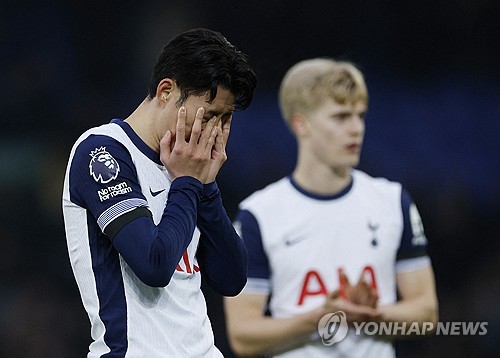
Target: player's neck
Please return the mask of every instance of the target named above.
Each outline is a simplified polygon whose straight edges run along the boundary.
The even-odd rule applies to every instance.
[[[150,104],[146,98],[136,109],[130,116],[125,119],[125,120],[131,127],[134,131],[144,142],[149,147],[155,151],[159,153],[159,139],[155,137],[154,124],[150,119],[152,118]]]
[[[321,195],[333,195],[340,192],[348,186],[351,181],[351,168],[334,168],[316,165],[314,166],[302,165],[298,164],[293,173],[293,178],[298,185],[307,191]]]

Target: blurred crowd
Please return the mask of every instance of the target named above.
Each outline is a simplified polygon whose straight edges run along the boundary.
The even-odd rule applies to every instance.
[[[319,56],[345,58],[358,64],[365,73],[370,95],[366,138],[360,167],[367,172],[403,182],[419,207],[430,243],[440,305],[440,321],[488,321],[487,336],[438,336],[402,343],[398,347],[401,357],[499,356],[500,316],[495,307],[500,298],[500,167],[498,157],[500,153],[500,55],[497,35],[500,31],[500,5],[493,1],[427,1],[410,3],[387,0],[372,3],[360,1],[328,2],[268,1],[264,6],[228,1],[196,2],[191,0],[167,2],[146,1],[134,5],[116,1],[24,1],[0,5],[0,72],[2,80],[0,102],[0,243],[0,357],[83,357],[90,341],[89,322],[80,300],[68,259],[60,204],[63,177],[71,145],[84,130],[117,117],[124,118],[145,97],[151,66],[164,43],[179,31],[201,26],[220,31],[234,44],[248,54],[258,73],[259,83],[254,102],[246,112],[236,113],[228,150],[229,158],[218,180],[229,215],[234,215],[239,200],[291,171],[295,160],[295,142],[278,114],[277,87],[285,70],[298,60]],[[217,343],[223,352],[230,358],[220,297],[204,287]]]

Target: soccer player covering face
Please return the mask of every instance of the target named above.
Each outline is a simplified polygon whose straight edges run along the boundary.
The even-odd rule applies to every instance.
[[[241,295],[224,299],[229,339],[235,352],[244,356],[275,355],[282,357],[391,357],[395,354],[391,336],[356,334],[354,323],[415,323],[419,325],[437,320],[437,304],[433,271],[426,250],[427,242],[417,208],[401,184],[381,178],[374,178],[357,169],[364,137],[368,95],[362,74],[353,64],[324,58],[301,61],[289,70],[282,81],[279,98],[282,114],[296,138],[298,146],[298,161],[292,174],[254,193],[240,204],[235,223],[247,247],[249,255],[248,281]],[[325,337],[318,333],[318,324],[324,315],[339,312],[337,321],[350,328],[344,339],[333,342],[324,342]]]
[[[205,300],[200,288],[202,276],[217,293],[232,296],[238,294],[246,283],[247,252],[225,211],[215,179],[226,158],[226,146],[234,111],[246,108],[250,103],[256,83],[256,77],[245,56],[218,33],[205,29],[195,29],[178,35],[165,46],[154,68],[148,96],[126,120],[114,119],[110,123],[88,130],[76,142],[71,152],[64,183],[63,209],[70,260],[85,308],[90,319],[92,340],[87,357],[220,357],[222,353],[215,347],[211,325],[207,316]]]

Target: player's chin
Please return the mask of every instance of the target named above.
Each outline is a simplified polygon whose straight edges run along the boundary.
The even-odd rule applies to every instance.
[[[352,168],[358,166],[360,161],[359,156],[350,156],[350,157],[345,159],[342,164],[343,167],[348,168]]]

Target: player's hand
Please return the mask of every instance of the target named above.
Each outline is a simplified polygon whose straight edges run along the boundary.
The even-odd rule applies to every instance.
[[[376,308],[378,301],[378,294],[376,290],[366,279],[364,273],[362,273],[356,285],[352,286],[349,282],[347,277],[342,271],[341,278],[343,281],[345,295],[347,300],[355,304],[360,305]]]
[[[197,110],[189,139],[189,141],[186,141],[186,110],[183,106],[179,109],[177,120],[175,138],[168,129],[165,135],[160,142],[160,159],[167,169],[172,179],[182,176],[191,176],[206,184],[210,168],[212,152],[217,134],[217,129],[215,126],[215,117],[208,121],[204,129],[202,131],[202,122],[204,114],[204,109],[200,108]]]
[[[341,311],[345,312],[347,321],[348,323],[357,322],[379,322],[382,318],[382,313],[375,308],[366,305],[362,305],[354,303],[350,301],[340,297],[338,290],[331,293],[328,297],[327,301],[322,308],[327,312],[332,312]]]
[[[226,149],[227,141],[229,136],[232,117],[231,117],[223,123],[220,121],[216,124],[217,134],[214,145],[212,149],[211,156],[209,172],[205,183],[210,183],[215,181],[216,177],[222,166],[227,159]]]

